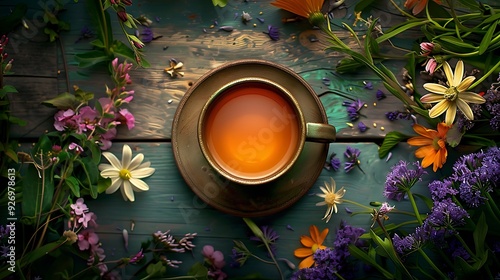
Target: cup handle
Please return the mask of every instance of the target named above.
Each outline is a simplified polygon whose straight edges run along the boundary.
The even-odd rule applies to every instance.
[[[329,124],[319,123],[307,123],[306,126],[306,141],[312,142],[327,143],[334,142],[336,139],[336,128],[333,126]]]

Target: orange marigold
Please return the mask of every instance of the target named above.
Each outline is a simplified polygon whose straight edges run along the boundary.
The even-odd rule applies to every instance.
[[[317,249],[325,249],[326,247],[323,243],[330,229],[326,228],[320,233],[318,229],[315,225],[311,225],[309,229],[310,233],[310,236],[302,235],[300,241],[304,247],[296,249],[294,252],[294,255],[299,258],[305,258],[299,264],[299,269],[306,268],[313,266],[315,262],[314,263],[313,255]]]
[[[430,0],[407,0],[404,5],[404,7],[408,9],[412,9],[413,8],[412,12],[415,16],[416,15],[422,11],[426,6],[429,1]],[[435,0],[433,1],[441,5],[441,1],[439,0]]]
[[[451,126],[449,126],[444,123],[439,123],[436,130],[426,128],[418,124],[414,124],[413,128],[416,133],[421,135],[408,139],[407,143],[412,146],[421,146],[415,152],[415,156],[418,158],[422,158],[422,167],[425,168],[433,164],[433,171],[436,172],[438,168],[441,168],[445,162],[447,157],[446,138],[447,133]]]
[[[321,9],[325,0],[277,0],[271,3],[271,4],[277,7],[285,10],[300,16],[308,19],[311,23],[315,25],[319,23],[320,19],[323,18],[323,14],[321,13]]]

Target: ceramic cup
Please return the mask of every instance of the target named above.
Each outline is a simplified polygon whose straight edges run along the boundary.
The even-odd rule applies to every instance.
[[[197,131],[199,144],[204,156],[211,166],[221,175],[231,181],[246,185],[257,185],[266,183],[277,179],[293,166],[302,151],[305,141],[328,143],[335,141],[336,131],[334,126],[323,123],[310,123],[306,122],[300,105],[287,88],[270,80],[259,77],[247,77],[232,81],[224,85],[213,94],[204,105],[199,117]]]

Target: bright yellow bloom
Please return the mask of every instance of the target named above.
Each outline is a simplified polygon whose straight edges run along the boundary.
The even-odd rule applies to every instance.
[[[337,213],[338,209],[337,208],[337,204],[343,203],[343,197],[346,191],[343,187],[336,192],[336,183],[332,177],[330,184],[324,181],[325,187],[321,186],[320,188],[324,194],[317,194],[317,196],[324,198],[324,201],[318,202],[315,206],[320,206],[327,205],[328,207],[324,217],[322,218],[325,219],[326,217],[326,222],[328,223],[333,213]]]
[[[310,233],[310,236],[302,235],[300,241],[304,247],[296,249],[294,252],[294,255],[299,258],[305,258],[299,264],[299,269],[306,268],[313,266],[315,262],[314,263],[313,255],[317,249],[325,249],[327,246],[322,245],[330,229],[326,228],[320,233],[318,229],[315,225],[311,225],[309,229]]]
[[[426,6],[429,0],[407,0],[404,5],[404,7],[408,9],[412,9],[413,7],[412,13],[415,15],[421,12]],[[441,4],[440,0],[434,0],[435,3]]]
[[[150,176],[155,172],[155,169],[150,167],[150,162],[142,163],[144,156],[142,153],[137,154],[132,160],[132,149],[127,145],[123,145],[122,158],[121,163],[116,156],[109,152],[103,152],[102,155],[112,164],[100,164],[99,167],[100,173],[103,178],[111,178],[112,181],[110,186],[106,189],[106,193],[109,194],[113,193],[121,187],[122,195],[125,201],[129,200],[133,202],[135,200],[134,191],[139,192],[149,190],[149,186],[145,182],[140,179]]]
[[[318,23],[318,19],[323,18],[323,14],[321,13],[321,9],[323,5],[324,0],[277,0],[271,3],[272,5],[308,19],[311,23],[315,25]]]
[[[423,158],[421,166],[425,168],[433,164],[433,171],[436,172],[438,168],[441,168],[445,162],[447,157],[446,139],[446,135],[450,127],[443,123],[438,123],[437,131],[432,129],[428,129],[418,124],[414,124],[413,127],[414,131],[420,135],[412,138],[408,139],[407,143],[412,146],[422,146],[415,151],[415,156],[418,158]]]
[[[457,108],[470,120],[474,118],[473,113],[468,103],[482,104],[486,100],[481,96],[473,92],[467,92],[467,90],[476,78],[473,76],[468,76],[462,80],[464,72],[464,64],[460,59],[455,67],[455,71],[453,74],[451,67],[446,61],[443,63],[443,67],[447,80],[448,87],[440,84],[432,83],[427,83],[422,86],[431,93],[425,95],[421,97],[420,101],[426,103],[437,103],[429,112],[429,117],[434,118],[442,114],[446,111],[445,123],[451,126],[455,119]]]

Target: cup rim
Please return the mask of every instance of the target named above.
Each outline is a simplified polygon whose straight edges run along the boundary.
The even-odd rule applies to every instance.
[[[299,103],[288,90],[279,84],[268,79],[257,77],[245,77],[230,82],[224,85],[212,94],[203,107],[199,115],[197,127],[198,142],[203,155],[210,165],[213,168],[222,176],[227,179],[236,183],[244,185],[258,185],[270,182],[278,178],[288,171],[295,163],[299,157],[303,149],[306,138],[306,124],[304,116]],[[206,143],[203,131],[205,126],[207,113],[218,97],[231,88],[244,83],[253,83],[251,82],[264,84],[276,88],[279,93],[287,99],[298,119],[299,132],[296,151],[292,155],[289,161],[280,169],[267,175],[253,178],[242,178],[222,168],[211,155],[206,146]]]

